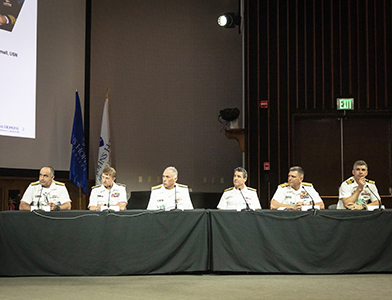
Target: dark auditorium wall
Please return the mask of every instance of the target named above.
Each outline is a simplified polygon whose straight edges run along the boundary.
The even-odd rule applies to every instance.
[[[301,164],[305,170],[305,180],[313,183],[322,196],[336,203],[339,186],[342,180],[350,176],[353,162],[358,159],[365,159],[369,165],[369,178],[375,180],[382,196],[388,196],[392,185],[391,151],[392,69],[392,3],[387,0],[277,0],[246,1],[247,22],[245,60],[246,85],[245,90],[247,122],[247,136],[246,163],[249,169],[251,185],[258,188],[263,207],[268,206],[278,184],[287,181],[288,167]],[[356,110],[345,113],[336,109],[336,100],[340,97],[354,97]],[[259,108],[262,100],[268,101],[269,108]],[[264,170],[263,163],[269,161],[271,170]]]
[[[98,153],[98,146],[103,106],[107,88],[110,88],[109,101],[112,144],[112,164],[118,171],[117,181],[126,184],[129,192],[147,190],[161,181],[161,173],[166,166],[173,165],[179,169],[179,182],[189,185],[195,192],[219,192],[232,185],[233,169],[242,164],[242,155],[235,140],[227,140],[218,121],[219,111],[227,107],[242,107],[242,37],[236,29],[222,29],[217,24],[217,16],[228,11],[237,11],[239,3],[235,0],[201,1],[196,0],[182,1],[161,1],[153,0],[115,1],[93,0],[92,4],[91,25],[90,146],[89,173],[90,180],[94,178]]]

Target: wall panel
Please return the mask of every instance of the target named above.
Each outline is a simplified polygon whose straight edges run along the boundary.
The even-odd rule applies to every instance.
[[[293,144],[293,115],[315,114],[321,117],[326,114],[336,113],[336,97],[355,97],[355,111],[349,113],[371,115],[376,118],[380,114],[391,116],[392,100],[389,89],[392,84],[392,75],[389,71],[392,67],[392,43],[388,37],[391,33],[392,5],[390,1],[382,0],[349,0],[345,1],[321,0],[260,0],[247,2],[247,23],[246,76],[247,88],[245,92],[247,116],[254,125],[256,117],[258,126],[248,127],[247,165],[250,170],[250,180],[253,186],[258,186],[263,206],[268,206],[270,199],[278,184],[287,180],[287,169],[298,162],[299,144]],[[309,146],[315,153],[319,147],[319,143],[312,143],[312,136],[304,131],[304,139],[310,141]],[[380,152],[386,169],[391,170],[390,151],[389,156]],[[266,111],[260,108],[259,101],[268,99],[269,107]],[[263,162],[271,162],[271,171],[263,171]],[[359,152],[353,153],[352,157],[360,156]],[[387,184],[392,185],[390,175]],[[259,147],[253,146],[257,139]],[[327,144],[327,136],[322,144]],[[258,53],[254,52],[256,44]],[[254,20],[258,20],[256,28]],[[340,179],[340,173],[335,175]],[[311,164],[317,164],[316,160]]]

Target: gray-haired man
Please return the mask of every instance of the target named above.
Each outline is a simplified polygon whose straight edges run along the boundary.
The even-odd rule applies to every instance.
[[[164,171],[162,177],[162,184],[151,188],[150,199],[146,210],[166,210],[179,209],[183,210],[188,209],[194,209],[190,198],[188,186],[176,183],[178,178],[178,170],[174,167],[167,167]]]

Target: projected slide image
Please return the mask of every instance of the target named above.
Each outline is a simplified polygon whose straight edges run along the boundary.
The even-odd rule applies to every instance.
[[[24,2],[24,0],[0,0],[1,5],[0,8],[0,29],[11,31],[15,25],[17,19],[20,11]]]
[[[0,0],[0,64],[2,72],[0,72],[0,83],[1,87],[0,100],[0,135],[30,138],[35,138],[36,98],[36,73],[37,47],[36,43],[37,37],[37,0]]]

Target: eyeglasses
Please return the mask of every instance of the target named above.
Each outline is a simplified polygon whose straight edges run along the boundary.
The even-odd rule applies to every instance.
[[[366,171],[366,168],[357,168],[354,170],[359,171]]]

